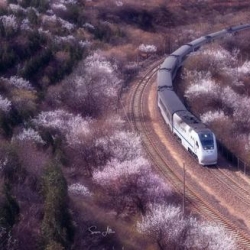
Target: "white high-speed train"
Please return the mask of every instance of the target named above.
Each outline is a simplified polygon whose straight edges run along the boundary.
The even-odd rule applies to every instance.
[[[209,129],[191,113],[187,109],[173,90],[173,81],[179,68],[182,66],[184,60],[187,58],[188,54],[198,49],[203,45],[223,36],[230,33],[236,32],[250,28],[250,24],[246,24],[228,28],[217,32],[206,35],[194,40],[189,43],[182,46],[165,59],[159,68],[157,76],[158,96],[158,106],[165,122],[169,125],[171,131],[180,141],[183,146],[198,159],[199,164],[204,165],[213,165],[217,164],[218,153],[217,149],[216,138],[213,132]]]

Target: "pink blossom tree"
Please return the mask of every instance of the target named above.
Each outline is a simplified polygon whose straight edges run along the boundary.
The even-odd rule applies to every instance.
[[[116,66],[107,61],[104,57],[97,53],[92,54],[94,55],[88,57],[80,64],[73,74],[68,77],[63,83],[64,89],[63,87],[62,97],[66,102],[71,109],[80,113],[84,115],[95,116],[99,115],[103,112],[107,112],[107,110],[111,110],[115,107],[117,100],[117,96],[118,92],[121,82],[116,71]]]
[[[142,217],[141,221],[137,223],[137,227],[138,231],[152,238],[157,244],[160,249],[203,249],[212,250],[227,249],[232,250],[237,248],[236,243],[231,234],[221,226],[207,222],[200,222],[192,216],[183,216],[180,206],[167,205],[155,205],[151,206],[151,210],[144,216]]]
[[[93,172],[93,178],[94,182],[95,182],[103,187],[110,201],[111,206],[120,214],[125,211],[129,207],[144,214],[145,214],[147,210],[149,205],[154,202],[160,203],[164,203],[171,194],[171,190],[167,184],[161,179],[156,175],[151,172],[151,168],[149,162],[145,158],[141,157],[136,158],[131,160],[127,160],[122,162],[116,159],[111,160],[104,168],[103,170],[98,170]]]

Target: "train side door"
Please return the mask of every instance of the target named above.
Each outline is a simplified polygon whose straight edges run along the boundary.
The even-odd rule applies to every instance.
[[[195,154],[197,155],[199,147],[199,145],[197,141],[198,140],[195,140],[194,151]]]
[[[192,144],[193,148],[193,152],[196,156],[197,155],[199,147],[199,145],[197,141],[194,136],[190,137],[192,138],[193,146]]]

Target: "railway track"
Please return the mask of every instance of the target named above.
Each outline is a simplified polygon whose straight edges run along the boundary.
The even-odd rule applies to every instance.
[[[149,124],[148,120],[149,118],[146,106],[146,90],[153,82],[158,68],[162,61],[158,61],[153,65],[149,71],[147,71],[134,88],[129,98],[128,116],[134,128],[140,135],[142,139],[144,147],[148,155],[157,169],[168,181],[178,193],[182,195],[184,186],[183,183],[183,173],[181,166],[177,167],[173,165],[169,159],[170,158],[168,154],[166,154],[166,148],[163,146],[161,141],[156,139],[157,137],[153,129]],[[193,183],[189,177],[189,182],[186,183],[185,188],[185,205],[197,214],[206,219],[217,223],[224,226],[229,231],[233,234],[237,241],[240,249],[250,249],[250,234],[243,228],[237,227],[227,216],[216,209],[212,202],[208,199],[208,195],[203,191],[200,190],[194,182]],[[223,183],[228,187],[228,180],[225,175],[224,177],[219,177],[219,181]],[[234,183],[236,191],[241,189],[240,185]],[[215,169],[211,170],[204,170],[209,172],[218,171]]]
[[[205,171],[209,172],[213,177],[219,181],[219,182],[225,184],[223,185],[233,193],[231,194],[237,195],[237,198],[242,202],[250,206],[250,190],[247,190],[240,185],[237,181],[233,179],[229,176],[223,171],[219,168],[218,167],[216,171],[213,169],[206,168]],[[229,182],[230,180],[230,184]]]

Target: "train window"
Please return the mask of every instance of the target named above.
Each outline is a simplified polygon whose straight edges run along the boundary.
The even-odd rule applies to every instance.
[[[199,132],[199,137],[203,148],[205,149],[203,150],[214,149],[214,145],[213,134],[210,132],[201,132],[200,134]]]
[[[199,147],[199,145],[197,141],[196,140],[196,145],[198,149]]]

